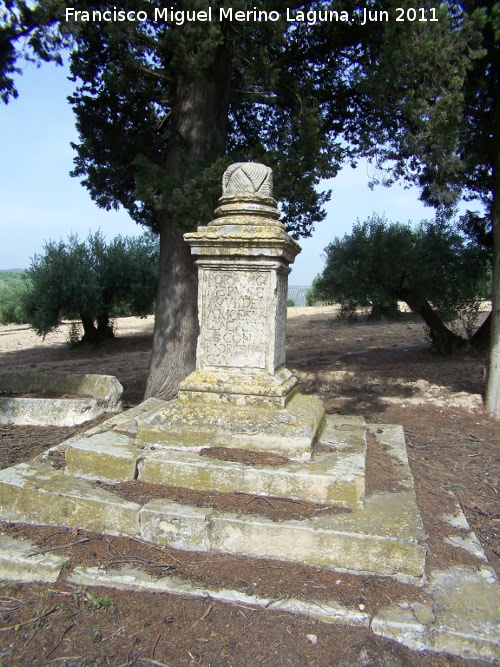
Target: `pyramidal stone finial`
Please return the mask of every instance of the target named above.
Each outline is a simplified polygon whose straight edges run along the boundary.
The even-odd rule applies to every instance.
[[[254,194],[268,198],[273,196],[273,176],[272,169],[262,164],[249,162],[232,164],[225,172],[222,179],[222,196],[227,197],[242,193],[247,194]]]

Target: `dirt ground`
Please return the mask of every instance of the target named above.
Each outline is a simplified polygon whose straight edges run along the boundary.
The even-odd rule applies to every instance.
[[[428,565],[441,568],[453,563],[476,564],[475,557],[460,549],[445,546],[442,537],[451,530],[438,519],[444,512],[453,512],[455,496],[483,546],[492,567],[500,574],[499,425],[485,416],[481,396],[484,386],[484,358],[464,355],[446,359],[430,353],[423,325],[409,313],[392,322],[346,324],[338,320],[333,308],[289,308],[286,364],[299,378],[301,392],[322,397],[329,413],[364,415],[368,422],[403,424],[406,435],[409,459],[428,543]],[[0,585],[0,667],[35,665],[139,667],[164,666],[242,667],[247,666],[369,667],[478,666],[488,664],[448,656],[413,652],[362,629],[349,629],[275,611],[220,603],[212,600],[69,586],[62,581],[50,586],[8,584]],[[374,613],[382,606],[426,595],[416,588],[381,578],[354,576],[266,560],[177,551],[136,540],[94,534],[83,531],[0,523],[0,532],[36,541],[39,551],[66,555],[69,569],[81,564],[118,568],[121,564],[135,565],[158,577],[173,573],[205,588],[232,588],[261,596],[335,602]],[[87,347],[70,350],[66,344],[68,326],[42,340],[23,326],[0,326],[0,370],[44,370],[110,373],[123,384],[126,408],[142,401],[148,369],[153,322],[151,317],[145,320],[127,318],[117,321],[117,338],[100,348]],[[247,513],[261,513],[273,518],[309,516],[319,509],[308,504],[236,494],[201,494],[129,482],[116,491],[141,502],[156,495]],[[0,465],[4,467],[27,460],[85,428],[36,428],[0,426]],[[391,484],[391,463],[369,438],[367,494]]]

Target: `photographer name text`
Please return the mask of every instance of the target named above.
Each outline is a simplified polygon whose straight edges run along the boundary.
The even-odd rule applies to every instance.
[[[91,11],[77,10],[72,7],[65,7],[65,20],[79,22],[162,22],[167,24],[180,26],[186,23],[195,22],[229,21],[242,23],[247,22],[275,22],[285,19],[289,23],[313,25],[320,23],[355,23],[361,25],[377,22],[437,22],[436,9],[427,7],[394,8],[390,10],[372,10],[365,7],[352,14],[346,11],[320,10],[303,11],[289,8],[284,12],[259,10],[255,8],[245,11],[237,11],[230,7],[214,9],[210,7],[202,11],[177,10],[173,8],[155,8],[153,12],[126,10],[115,8],[102,11],[97,10]]]

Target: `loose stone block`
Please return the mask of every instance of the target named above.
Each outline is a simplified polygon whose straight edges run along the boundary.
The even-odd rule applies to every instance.
[[[69,426],[86,422],[106,412],[121,412],[123,388],[115,377],[95,374],[51,373],[39,372],[0,373],[0,392],[17,394],[40,393],[40,397],[0,397],[0,423],[14,423],[19,424]],[[81,395],[81,398],[44,398],[42,393],[52,393]]]
[[[371,628],[374,634],[393,640],[410,648],[419,651],[426,650],[428,647],[427,626],[418,620],[413,610],[409,608],[404,609],[395,604],[394,605],[385,607],[378,612],[371,622]]]

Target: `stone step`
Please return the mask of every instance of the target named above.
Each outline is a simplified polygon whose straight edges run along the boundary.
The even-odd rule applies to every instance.
[[[323,403],[315,397],[296,394],[284,408],[255,405],[238,405],[230,403],[207,402],[194,400],[175,400],[167,402],[155,412],[151,412],[139,421],[136,442],[145,448],[151,447],[199,451],[204,448],[218,446],[273,453],[298,461],[309,461],[325,422],[325,413]]]
[[[0,471],[0,519],[43,525],[58,525],[117,535],[136,536],[158,544],[166,544],[182,550],[209,551],[275,559],[366,574],[384,575],[417,584],[423,579],[425,556],[423,532],[413,490],[406,490],[390,494],[373,496],[366,501],[364,509],[358,509],[346,514],[322,516],[301,520],[273,521],[264,517],[215,511],[211,508],[193,507],[160,499],[152,500],[143,506],[127,501],[84,480],[65,476],[59,471],[49,471],[37,461]]]
[[[26,540],[14,539],[0,534],[0,580],[5,581],[53,583],[57,580],[62,569],[67,560],[65,557],[52,554],[37,553],[37,547]]]
[[[139,515],[140,505],[124,500],[118,496],[81,479],[65,475],[62,471],[50,469],[50,465],[38,459],[0,471],[0,518],[9,521],[19,521],[30,524],[63,526],[116,535],[136,536],[139,531]]]
[[[343,514],[328,515],[320,512],[311,519],[278,521],[255,515],[230,514],[209,508],[191,507],[159,498],[142,505],[124,500],[90,481],[53,469],[47,456],[0,471],[0,519],[41,525],[60,525],[104,533],[134,536],[178,548],[270,558],[365,574],[378,574],[419,584],[424,577],[425,550],[422,526],[417,506],[401,426],[364,425],[364,422],[330,418],[322,437],[332,451],[319,454],[315,462],[289,464],[296,474],[288,474],[295,481],[279,482],[287,477],[283,472],[268,476],[270,485],[286,484],[299,486],[299,468],[314,470],[314,466],[321,467],[321,458],[332,461],[338,456],[338,466],[344,456],[344,477],[348,467],[345,462],[358,460],[353,469],[362,471],[364,465],[364,435],[367,428],[392,460],[397,471],[393,491],[366,497],[364,507],[360,504]],[[110,422],[111,430],[95,431],[87,438],[74,438],[58,448],[73,453],[88,454],[92,459],[92,449],[105,450],[105,441],[111,458],[115,449],[123,455],[133,443],[132,429],[113,431],[115,420]],[[162,480],[166,481],[161,472],[161,455],[172,455],[173,452],[139,450],[136,453],[146,458],[139,463],[139,472],[144,473],[149,468],[152,475],[156,465]],[[230,491],[241,490],[241,484],[235,490],[240,465],[196,457],[211,469],[224,468],[224,474],[230,478]],[[174,459],[181,475],[182,458],[175,459],[179,453],[194,456],[191,452],[174,452]],[[253,477],[243,478],[249,487]],[[94,464],[98,468],[99,456],[94,457]],[[247,474],[252,474],[253,468],[247,467]],[[114,466],[108,461],[108,471]],[[193,467],[186,474],[194,474]]]
[[[165,484],[197,490],[230,493],[236,491],[249,494],[335,505],[351,509],[362,508],[364,503],[365,473],[364,467],[365,459],[364,446],[361,451],[342,456],[337,453],[320,454],[311,462],[276,465],[248,465],[241,463],[214,459],[194,454],[178,451],[159,451],[148,453],[138,464],[138,479],[150,483]]]
[[[348,514],[320,516],[302,520],[273,521],[265,517],[213,511],[207,508],[191,507],[158,499],[150,501],[141,509],[141,536],[146,540],[184,550],[208,551],[274,559],[362,574],[375,574],[393,577],[400,581],[422,586],[424,580],[425,550],[423,530],[413,491],[407,491],[394,494],[380,494],[367,499],[364,510],[356,510]]]
[[[239,492],[327,504],[333,504],[347,508],[361,508],[364,502],[366,449],[365,425],[363,419],[347,420],[327,415],[325,427],[320,438],[320,445],[332,450],[316,454],[311,461],[299,462],[292,461],[281,465],[249,465],[201,456],[196,452],[171,449],[148,449],[137,446],[130,434],[114,430],[92,434],[75,439],[65,448],[66,474],[113,483],[136,479],[147,482],[222,493]]]

